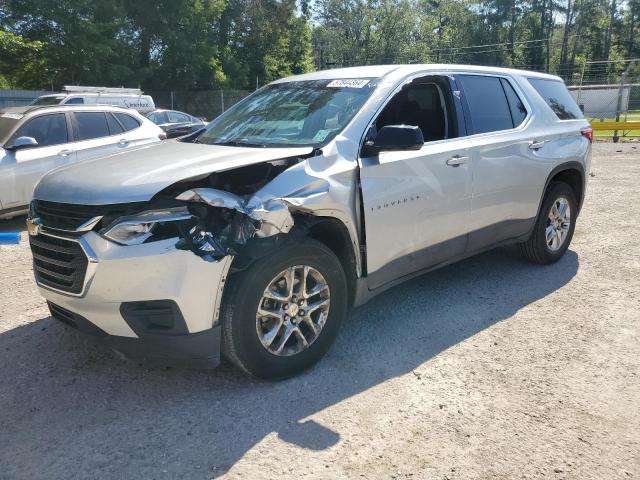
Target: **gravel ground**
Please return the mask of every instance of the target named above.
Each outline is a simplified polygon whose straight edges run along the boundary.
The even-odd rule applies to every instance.
[[[554,478],[589,479],[640,478],[640,146],[597,144],[586,204],[570,250],[560,262],[547,268],[527,264],[499,250],[453,265],[395,288],[355,311],[328,356],[314,369],[294,379],[278,383],[254,382],[226,365],[214,372],[159,368],[123,360],[51,320],[33,282],[27,245],[0,246],[0,479],[144,478],[245,479],[279,478],[370,479]],[[0,222],[6,232],[21,223]]]

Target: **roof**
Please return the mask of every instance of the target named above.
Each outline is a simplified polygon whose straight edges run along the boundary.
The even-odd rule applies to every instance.
[[[65,111],[71,109],[79,111],[96,111],[113,110],[125,112],[131,112],[136,110],[111,105],[101,104],[86,105],[78,104],[73,104],[71,105],[30,105],[15,107],[8,107],[0,109],[0,113],[10,113],[26,115],[27,114],[38,111],[48,111],[52,112],[61,111]]]
[[[498,73],[512,75],[545,78],[559,80],[559,77],[553,75],[537,72],[496,67],[472,65],[440,64],[400,64],[396,65],[379,65],[365,66],[342,68],[318,71],[300,75],[288,77],[278,80],[274,83],[297,81],[354,78],[382,78],[394,72],[401,75],[404,74],[409,75],[414,72],[431,71],[446,71],[450,72],[461,71],[469,72]]]

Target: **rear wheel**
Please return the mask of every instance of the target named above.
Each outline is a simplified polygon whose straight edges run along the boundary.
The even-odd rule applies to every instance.
[[[521,253],[527,260],[541,264],[549,264],[555,262],[561,258],[569,247],[574,231],[577,214],[577,203],[574,192],[569,185],[563,182],[554,182],[549,185],[531,237],[525,242],[519,244]]]
[[[233,276],[226,288],[222,313],[223,335],[223,354],[230,361],[253,376],[270,379],[284,378],[298,373],[316,363],[327,351],[335,339],[347,311],[347,287],[345,275],[338,259],[323,243],[310,239],[292,244],[258,260],[247,269]]]

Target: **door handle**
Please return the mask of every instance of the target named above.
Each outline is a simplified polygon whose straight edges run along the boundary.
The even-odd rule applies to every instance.
[[[446,163],[448,166],[457,167],[463,164],[465,164],[469,157],[468,157],[456,155],[447,160]]]
[[[537,150],[543,147],[546,142],[547,141],[538,141],[534,140],[534,141],[529,142],[529,149],[533,150]]]
[[[125,139],[120,139],[118,142],[119,145],[124,146],[128,145],[129,141]]]
[[[73,153],[74,153],[74,151],[69,149],[63,149],[65,150],[61,150],[58,154],[59,156],[66,157]]]

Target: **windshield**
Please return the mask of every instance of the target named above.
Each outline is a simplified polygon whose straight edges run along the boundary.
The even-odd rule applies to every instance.
[[[327,142],[342,130],[364,103],[376,87],[376,82],[372,79],[345,79],[343,80],[324,80],[292,82],[270,85],[243,100],[233,108],[216,119],[210,125],[197,139],[197,143],[267,147],[308,146],[319,146]]]
[[[29,104],[31,105],[57,105],[66,97],[64,96],[44,96],[36,99]]]

